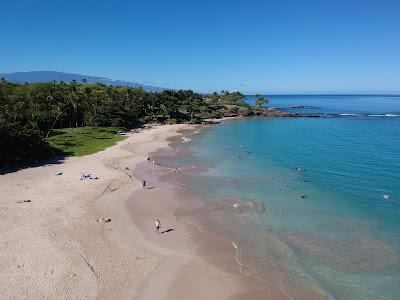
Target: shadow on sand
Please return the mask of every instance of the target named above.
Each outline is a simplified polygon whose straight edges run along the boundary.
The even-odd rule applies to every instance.
[[[19,164],[13,166],[0,168],[0,175],[4,175],[8,173],[12,173],[23,169],[42,166],[47,165],[52,165],[59,164],[63,163],[64,159],[69,156],[71,156],[71,154],[65,152],[61,154],[60,153],[55,157],[48,159],[42,160],[38,160],[27,163]]]

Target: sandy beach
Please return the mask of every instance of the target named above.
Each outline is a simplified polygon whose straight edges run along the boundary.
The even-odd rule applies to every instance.
[[[289,294],[279,287],[265,285],[241,273],[235,257],[235,249],[229,240],[202,231],[196,225],[181,221],[176,211],[187,214],[199,208],[195,201],[183,201],[171,186],[151,186],[155,181],[148,182],[148,189],[142,189],[142,178],[134,172],[139,163],[145,164],[148,154],[169,146],[169,138],[179,135],[179,131],[194,129],[189,125],[164,125],[148,127],[131,132],[125,140],[101,152],[88,156],[66,158],[63,162],[25,169],[0,176],[0,237],[0,295],[2,299],[20,298],[131,299],[241,299],[290,298]],[[153,221],[157,216],[161,221],[163,234],[155,234]],[[84,172],[90,172],[92,179],[80,179]]]

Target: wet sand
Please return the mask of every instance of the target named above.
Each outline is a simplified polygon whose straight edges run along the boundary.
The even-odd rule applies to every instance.
[[[232,241],[214,232],[203,230],[192,217],[206,219],[209,211],[191,195],[181,191],[176,186],[163,184],[154,177],[150,179],[151,184],[149,189],[143,189],[135,192],[126,203],[136,225],[155,253],[164,257],[155,270],[151,279],[143,288],[138,298],[147,299],[161,298],[176,299],[292,299],[291,295],[281,288],[260,280],[244,272],[237,255],[237,250]],[[156,234],[153,222],[156,217],[162,224],[160,234]]]

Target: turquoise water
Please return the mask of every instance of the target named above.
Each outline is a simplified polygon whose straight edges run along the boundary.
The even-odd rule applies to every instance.
[[[230,224],[231,235],[240,248],[243,260],[249,261],[258,272],[271,272],[280,269],[290,284],[313,286],[334,299],[400,299],[400,117],[394,116],[400,112],[400,97],[390,96],[272,96],[270,106],[287,108],[296,105],[309,105],[313,112],[332,114],[346,114],[346,117],[328,118],[302,118],[250,119],[242,121],[230,121],[197,134],[186,146],[197,153],[187,159],[212,166],[207,172],[189,175],[190,180],[198,193],[205,199],[227,199],[237,197],[263,203],[266,209],[264,213],[240,214],[239,218],[232,220],[237,226]],[[384,199],[383,195],[389,195],[390,199]]]

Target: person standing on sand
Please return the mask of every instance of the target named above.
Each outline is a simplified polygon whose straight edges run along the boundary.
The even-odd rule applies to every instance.
[[[154,222],[157,234],[158,233],[159,233],[160,228],[161,224],[159,220],[157,218]]]
[[[142,183],[143,187],[144,189],[146,185],[146,181],[144,179]]]

